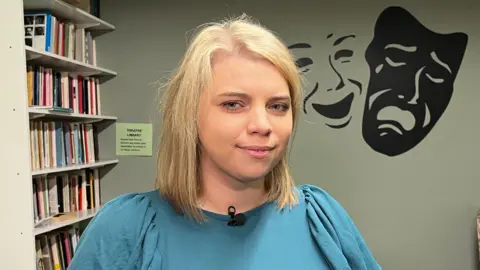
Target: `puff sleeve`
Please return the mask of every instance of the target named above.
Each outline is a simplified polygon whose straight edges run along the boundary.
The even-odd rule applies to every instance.
[[[91,221],[83,233],[78,243],[73,257],[68,268],[70,270],[135,269],[149,269],[153,266],[156,269],[160,269],[161,256],[156,248],[159,234],[154,222],[156,212],[152,207],[148,196],[141,194],[131,193],[119,196],[107,202]]]
[[[307,206],[307,215],[311,233],[324,257],[332,269],[344,269],[369,270],[382,269],[373,256],[353,221],[343,207],[332,197],[326,192],[320,188],[312,185],[304,185],[299,188],[304,195]]]

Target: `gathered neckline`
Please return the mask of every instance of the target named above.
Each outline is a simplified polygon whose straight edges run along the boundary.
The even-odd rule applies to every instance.
[[[207,216],[212,218],[216,220],[225,221],[229,220],[230,216],[227,214],[222,214],[203,209],[201,209],[203,213]],[[250,217],[256,215],[265,208],[273,202],[269,201],[266,201],[266,202],[245,212],[241,212],[247,217]]]

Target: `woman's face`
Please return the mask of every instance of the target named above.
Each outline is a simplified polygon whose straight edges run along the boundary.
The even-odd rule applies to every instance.
[[[213,82],[211,88],[203,91],[200,102],[199,136],[202,147],[201,162],[202,170],[208,174],[212,173],[232,178],[243,182],[261,179],[276,165],[283,155],[288,143],[292,131],[293,123],[289,88],[287,82],[274,66],[266,61],[243,54],[233,56],[223,55],[213,62]]]

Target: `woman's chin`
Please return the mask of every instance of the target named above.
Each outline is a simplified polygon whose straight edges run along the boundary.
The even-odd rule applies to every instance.
[[[237,179],[242,182],[246,183],[250,183],[258,181],[263,181],[265,176],[271,171],[267,168],[264,169],[260,170],[256,170],[242,171],[237,173]]]

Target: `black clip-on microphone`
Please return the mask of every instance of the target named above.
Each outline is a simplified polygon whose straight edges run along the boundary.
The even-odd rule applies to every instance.
[[[242,226],[245,224],[246,220],[246,216],[242,213],[240,213],[236,214],[236,210],[234,206],[229,206],[228,211],[229,216],[230,214],[230,219],[228,222],[228,226]]]

